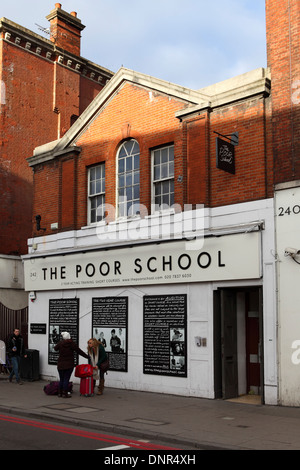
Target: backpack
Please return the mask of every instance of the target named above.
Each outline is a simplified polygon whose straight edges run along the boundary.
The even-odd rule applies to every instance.
[[[46,395],[58,395],[59,391],[59,382],[57,381],[53,381],[46,385],[43,389]],[[68,388],[68,392],[72,392],[73,387],[73,383],[71,382],[69,382]]]

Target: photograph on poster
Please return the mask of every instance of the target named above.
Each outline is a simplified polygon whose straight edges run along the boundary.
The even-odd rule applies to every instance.
[[[113,352],[126,353],[126,343],[127,329],[122,327],[107,328],[103,326],[102,330],[97,327],[93,327],[93,337],[97,339],[103,346],[107,352]]]
[[[49,330],[49,351],[54,352],[54,346],[59,342],[61,338],[60,331],[60,326],[58,325],[50,325]]]
[[[171,328],[170,333],[170,341],[171,339],[170,348],[170,369],[184,371],[185,369],[185,329],[181,328],[175,328]]]

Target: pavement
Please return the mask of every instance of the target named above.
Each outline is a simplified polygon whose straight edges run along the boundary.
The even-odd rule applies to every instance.
[[[183,445],[191,449],[208,450],[300,450],[300,408],[252,404],[222,400],[214,400],[163,394],[106,387],[103,396],[84,397],[79,394],[79,384],[74,384],[72,397],[67,399],[46,395],[42,389],[49,382],[41,380],[37,381],[23,381],[23,385],[19,385],[14,382],[10,383],[6,374],[0,374],[0,413],[25,417],[30,419],[51,421],[63,425],[87,427],[91,430],[106,433],[115,433],[141,439],[158,439],[178,446]]]

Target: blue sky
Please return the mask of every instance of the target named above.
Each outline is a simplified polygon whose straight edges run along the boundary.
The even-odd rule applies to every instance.
[[[82,33],[82,44],[81,55],[86,58],[115,72],[122,66],[166,80],[189,88],[198,89],[266,65],[265,10],[265,0],[126,0],[63,0],[59,2],[45,0],[0,0],[0,17],[5,17],[43,36],[48,37],[38,29],[38,24],[46,28],[50,25],[45,17],[50,13],[56,3],[62,3],[62,9],[68,12],[76,11],[78,17],[86,27]]]

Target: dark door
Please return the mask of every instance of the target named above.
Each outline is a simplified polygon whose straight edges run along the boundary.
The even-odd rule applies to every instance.
[[[262,390],[261,384],[263,383],[262,375],[263,373],[263,368],[262,331],[262,289],[256,289],[258,290],[253,290],[246,293],[246,348],[247,370],[247,393],[248,393],[254,390],[261,394]]]
[[[221,336],[222,358],[222,394],[224,399],[227,399],[237,397],[238,393],[238,380],[237,357],[237,326],[236,303],[236,291],[225,290],[221,290]]]
[[[231,290],[221,289],[214,292],[214,384],[215,398],[221,398],[226,399],[238,397],[238,378],[237,355],[237,325],[236,302],[236,290]]]

